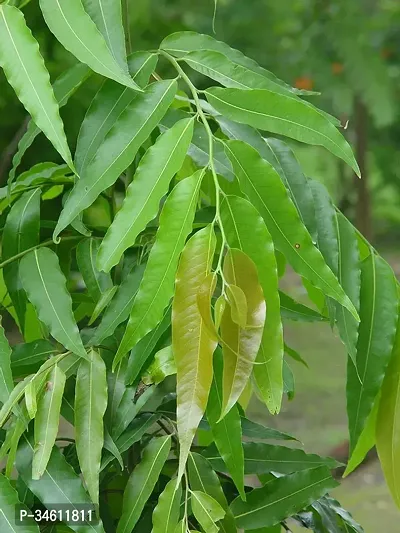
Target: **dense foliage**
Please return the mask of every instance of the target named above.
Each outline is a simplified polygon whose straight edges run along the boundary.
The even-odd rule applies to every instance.
[[[294,382],[289,360],[305,361],[283,341],[283,320],[329,322],[338,332],[348,352],[347,398],[351,455],[346,472],[352,472],[376,443],[391,493],[399,506],[397,405],[400,400],[398,284],[390,267],[334,205],[322,183],[306,177],[284,138],[323,147],[360,175],[359,168],[337,119],[311,104],[315,95],[307,90],[290,87],[253,60],[211,36],[183,31],[165,37],[158,49],[127,54],[120,4],[114,1],[38,1],[48,28],[63,46],[79,60],[52,84],[39,49],[20,9],[7,2],[0,4],[0,66],[31,118],[15,152],[7,186],[0,189],[2,225],[2,305],[18,327],[24,342],[11,347],[2,328],[0,338],[0,460],[6,459],[0,479],[0,531],[14,531],[16,504],[31,509],[76,509],[93,504],[99,521],[67,524],[74,531],[180,533],[198,530],[208,533],[260,530],[264,533],[288,532],[290,520],[318,533],[364,531],[328,492],[338,484],[330,472],[339,465],[334,459],[305,453],[300,447],[288,447],[296,438],[246,419],[246,407],[253,392],[274,416],[280,411],[284,393],[293,398]],[[93,75],[104,78],[83,119],[73,157],[58,109]],[[42,131],[65,163],[38,161],[27,172],[18,172],[25,153]],[[300,303],[279,288],[286,261],[300,277],[317,311]],[[209,77],[217,86],[199,90],[190,73]],[[20,531],[39,531],[33,519],[25,519]],[[69,531],[68,526],[58,523],[55,531]],[[165,80],[158,72],[174,72]]]

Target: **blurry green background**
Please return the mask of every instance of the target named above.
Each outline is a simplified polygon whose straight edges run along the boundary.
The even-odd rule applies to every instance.
[[[218,0],[214,27],[216,37],[239,49],[287,82],[300,88],[318,91],[322,95],[310,97],[314,103],[340,118],[345,128],[343,132],[354,147],[364,178],[359,181],[345,165],[321,149],[298,144],[292,145],[307,175],[325,183],[337,204],[400,273],[400,257],[397,246],[400,224],[400,122],[399,118],[400,74],[400,0]],[[345,390],[345,356],[343,348],[328,326],[291,324],[284,325],[287,343],[299,351],[309,364],[309,370],[297,364],[293,368],[296,381],[295,401],[285,403],[282,415],[272,420],[256,401],[250,405],[251,414],[257,419],[293,433],[300,438],[310,452],[328,453],[346,439]],[[132,50],[155,48],[166,35],[174,31],[191,30],[213,34],[214,0],[127,0],[125,16],[129,23]],[[390,500],[376,460],[345,481],[335,494],[364,526],[367,533],[398,531],[399,513]],[[23,130],[26,113],[0,72],[0,186],[4,186],[18,138]],[[32,0],[23,8],[27,21],[39,43],[53,80],[74,62],[74,58],[61,47],[46,28],[36,1]],[[99,77],[93,76],[61,111],[71,146],[73,146],[84,114],[101,81]],[[26,153],[20,171],[39,161],[58,161],[58,155],[42,135]],[[305,298],[299,281],[289,272],[283,281],[294,296]],[[194,78],[202,89],[211,82],[195,73]],[[160,63],[160,74],[168,76],[168,66]]]

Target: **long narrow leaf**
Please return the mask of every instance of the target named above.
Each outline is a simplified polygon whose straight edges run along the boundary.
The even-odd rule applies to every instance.
[[[30,514],[29,510],[26,506],[22,506],[19,500],[17,492],[8,479],[4,475],[0,474],[0,526],[2,533],[14,533],[18,530],[15,528],[16,508],[23,510],[28,514]],[[39,533],[39,527],[31,517],[23,520],[23,530],[21,529],[24,533]]]
[[[12,371],[11,370],[11,349],[0,321],[0,402],[5,403],[8,399],[14,387]]]

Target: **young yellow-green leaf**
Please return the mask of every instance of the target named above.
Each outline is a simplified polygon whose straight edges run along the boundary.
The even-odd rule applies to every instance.
[[[212,337],[217,338],[217,330],[212,318],[211,307],[212,296],[213,296],[216,286],[217,280],[217,276],[215,272],[212,272],[206,277],[199,290],[197,294],[197,304],[203,321],[208,330]]]
[[[44,392],[39,400],[37,408],[37,412],[34,423],[34,431],[35,447],[32,465],[32,479],[40,479],[45,470],[53,448],[58,431],[59,424],[61,403],[65,385],[66,377],[63,371],[56,364],[48,377]]]
[[[90,350],[90,361],[82,361],[78,370],[76,382],[74,407],[75,411],[75,434],[76,448],[80,466],[88,491],[93,503],[98,504],[99,496],[99,477],[101,457],[104,439],[103,420],[107,405],[107,389],[106,368],[103,360],[95,350]]]
[[[87,167],[95,156],[106,135],[117,121],[120,115],[131,103],[138,93],[131,89],[120,85],[112,80],[106,80],[93,99],[80,128],[74,160],[76,169],[79,175],[83,175]],[[129,59],[129,69],[134,79],[142,89],[148,84],[149,77],[154,70],[157,62],[157,55],[149,52],[134,52]]]
[[[100,240],[91,238],[89,239],[84,239],[77,245],[76,256],[78,267],[81,273],[89,294],[95,302],[98,302],[103,294],[113,286],[112,280],[110,275],[99,271],[96,266],[96,262],[100,245]]]
[[[177,525],[174,533],[187,533],[186,521],[187,520],[183,519]]]
[[[223,389],[222,384],[224,363],[221,351],[217,348],[214,358],[214,373],[213,384],[210,393],[207,406],[207,419],[210,425],[214,441],[217,447],[218,451],[242,498],[245,499],[244,482],[244,458],[242,442],[242,436],[241,421],[237,405],[233,407],[222,420],[219,421],[222,410],[222,403]]]
[[[248,90],[238,89],[210,88],[205,91],[209,103],[220,113],[229,119],[278,134],[286,136],[308,144],[323,146],[335,155],[343,160],[359,175],[360,171],[349,144],[329,119],[322,114],[316,109],[297,99],[281,94],[274,93],[268,90],[258,89]]]
[[[244,199],[233,196],[226,196],[221,206],[222,221],[229,246],[243,250],[256,265],[260,283],[267,303],[267,314],[261,344],[253,371],[255,381],[263,399],[271,413],[278,413],[281,405],[283,390],[282,370],[283,350],[283,332],[280,311],[280,300],[278,292],[278,281],[277,268],[272,238],[264,222],[254,206]]]
[[[22,381],[18,382],[15,386],[10,393],[8,398],[4,403],[0,411],[0,427],[3,426],[15,405],[17,404],[24,395],[27,384],[32,380],[34,376],[30,375]]]
[[[212,382],[213,368],[213,354],[217,344],[206,328],[197,304],[197,294],[205,278],[210,272],[216,244],[215,234],[212,226],[208,225],[193,236],[186,245],[183,251],[176,276],[175,293],[172,310],[172,343],[177,369],[177,421],[180,446],[179,468],[178,479],[182,477],[192,442],[196,431],[205,411]]]
[[[130,476],[124,492],[122,514],[117,527],[117,533],[130,533],[139,519],[146,503],[158,481],[161,471],[169,455],[171,444],[171,437],[167,436],[153,439],[144,450],[143,457]]]
[[[352,303],[339,284],[337,279],[327,265],[318,249],[313,244],[310,235],[301,221],[297,211],[287,192],[279,176],[270,164],[261,158],[257,151],[240,141],[228,141],[227,146],[228,153],[236,170],[241,186],[263,218],[270,232],[276,246],[286,257],[296,272],[307,279],[315,286],[344,306],[358,319],[358,315]]]
[[[0,528],[3,533],[15,533],[19,530],[23,533],[39,533],[39,527],[32,518],[25,518],[23,522],[23,527],[15,528],[16,508],[25,510],[29,515],[30,511],[25,505],[21,505],[17,492],[8,479],[4,475],[0,474]]]
[[[85,172],[77,182],[68,198],[59,218],[53,237],[56,240],[60,232],[78,216],[81,211],[88,207],[94,202],[101,192],[113,184],[121,174],[132,162],[137,152],[164,115],[174,98],[177,88],[177,83],[174,79],[152,83],[143,93],[138,95],[119,117],[108,133],[102,144],[99,148],[96,155],[87,167]]]
[[[43,247],[35,250],[24,256],[20,263],[20,273],[22,284],[37,312],[40,320],[48,327],[52,336],[69,350],[83,358],[87,358],[72,311],[72,299],[66,288],[66,280],[60,269],[57,255],[52,250]]]
[[[174,478],[169,481],[164,490],[160,495],[156,506],[154,509],[152,516],[152,520],[153,526],[152,533],[174,533],[179,521],[180,513],[180,508],[182,493],[182,488],[180,482],[177,486],[177,480]]]
[[[81,0],[86,11],[90,16],[103,36],[115,60],[124,71],[128,71],[126,60],[125,36],[122,19],[122,12],[120,0]]]
[[[14,387],[13,377],[11,369],[11,349],[7,339],[5,333],[4,329],[1,324],[1,318],[0,320],[0,402],[4,404],[9,398],[12,391]]]
[[[252,529],[271,526],[303,509],[316,500],[338,485],[331,475],[326,466],[302,471],[272,480],[263,487],[253,490],[247,497],[247,501],[243,502],[240,498],[236,498],[231,504],[231,508],[239,528]]]
[[[118,263],[123,252],[134,243],[138,235],[157,214],[161,200],[167,192],[171,180],[181,167],[189,147],[193,132],[193,118],[178,121],[173,127],[162,134],[148,150],[141,160],[132,182],[128,188],[124,202],[108,230],[102,242],[98,256],[98,265],[100,270],[109,271],[114,265]]]
[[[392,269],[382,258],[372,253],[369,257],[362,262],[361,267],[360,325],[357,345],[356,368],[353,363],[348,365],[347,388],[347,408],[349,423],[350,445],[350,456],[354,450],[371,412],[375,401],[382,384],[393,347],[397,324],[399,303],[396,282]]]
[[[40,200],[41,192],[39,188],[26,192],[13,204],[7,217],[4,228],[2,242],[2,259],[6,260],[38,244],[39,240],[40,218]],[[25,291],[22,286],[19,271],[19,261],[18,261],[5,266],[3,272],[4,278],[8,291],[19,321],[21,332],[24,333],[25,329],[25,320],[27,300]]]
[[[173,294],[175,274],[181,252],[192,227],[203,171],[201,170],[190,177],[179,182],[175,187],[165,203],[161,212],[159,222],[159,228],[156,235],[156,240],[151,250],[143,277],[131,311],[129,322],[114,361],[114,367],[132,347],[159,323],[168,304]]]
[[[219,330],[222,318],[223,315],[226,307],[226,301],[225,297],[222,295],[217,298],[217,299],[215,303],[214,312],[215,326],[217,331]]]
[[[62,121],[59,114],[59,108],[50,83],[50,78],[39,50],[39,46],[25,22],[25,18],[21,11],[14,7],[3,3],[0,7],[0,64],[3,68],[9,82],[14,89],[18,97],[36,124],[48,138],[68,165],[73,168],[71,155],[65,135]]]
[[[34,419],[36,415],[37,409],[37,401],[36,394],[37,394],[35,381],[31,380],[27,385],[25,389],[25,403],[29,418]]]
[[[176,374],[176,368],[175,361],[171,345],[170,345],[163,348],[156,353],[153,361],[145,373],[142,377],[142,381],[147,385],[156,384],[156,385],[160,383],[168,376]]]
[[[88,65],[92,70],[121,84],[141,92],[140,88],[129,75],[117,62],[108,48],[105,40],[93,21],[85,10],[81,0],[70,0],[66,3],[59,0],[40,0],[40,7],[47,25],[51,31],[64,47],[82,62]]]
[[[206,533],[218,533],[219,528],[215,523],[223,519],[225,515],[225,511],[217,501],[209,495],[201,491],[191,491],[191,503],[194,516]]]
[[[259,282],[257,269],[253,261],[240,249],[231,248],[225,256],[224,265],[224,275],[227,283],[238,286],[244,293],[247,303],[247,315],[246,319],[247,327],[243,328],[237,325],[233,320],[234,314],[228,304],[222,317],[221,328],[222,347],[224,359],[222,411],[221,418],[225,416],[234,405],[243,391],[253,371],[253,366],[260,348],[266,316],[266,306],[262,288]]]
[[[246,296],[241,288],[233,284],[229,284],[226,288],[226,293],[227,297],[231,310],[231,317],[233,321],[242,328],[246,328],[247,324],[247,313],[248,313]]]

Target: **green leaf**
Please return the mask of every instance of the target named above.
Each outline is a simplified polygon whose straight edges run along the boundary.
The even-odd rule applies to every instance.
[[[221,330],[222,347],[224,358],[223,389],[222,408],[221,418],[226,415],[240,397],[252,373],[254,363],[261,345],[266,315],[266,305],[262,289],[259,283],[257,269],[253,262],[245,253],[238,249],[232,248],[227,251],[224,261],[224,276],[228,284],[234,284],[241,288],[247,300],[247,328],[242,328],[233,322],[230,306],[228,304],[222,317]]]
[[[106,417],[107,424],[110,428],[111,425],[126,389],[125,382],[126,377],[127,361],[123,361],[118,367],[114,373],[107,369],[107,384],[108,400],[107,404]]]
[[[75,393],[75,435],[76,446],[79,462],[84,480],[93,503],[99,504],[99,475],[102,449],[104,440],[103,419],[107,405],[107,391],[106,368],[103,360],[95,350],[90,351],[90,361],[82,361],[78,369]]]
[[[283,377],[284,393],[287,394],[288,400],[290,401],[294,398],[295,390],[295,385],[294,376],[292,371],[289,365],[285,359],[284,358],[283,365]]]
[[[153,414],[145,413],[138,417],[130,424],[128,429],[119,437],[117,441],[117,445],[121,452],[122,453],[127,450],[135,443],[141,440],[144,434],[156,423],[160,416],[158,413]]]
[[[77,509],[78,505],[83,504],[87,505],[91,503],[90,499],[83,486],[80,478],[75,472],[58,448],[54,447],[45,471],[42,477],[38,480],[33,480],[31,476],[32,466],[33,444],[25,437],[21,443],[17,453],[16,464],[17,471],[27,486],[33,493],[44,505],[47,509],[58,508],[60,504],[64,505],[68,505],[71,510]],[[92,524],[76,525],[70,525],[71,528],[78,533],[105,533],[101,522],[97,525]]]
[[[159,496],[158,503],[154,509],[152,517],[153,529],[153,533],[174,533],[179,521],[180,513],[180,508],[182,493],[181,483],[177,485],[177,480],[174,478],[169,481],[164,490]]]
[[[395,277],[389,265],[380,257],[372,253],[361,265],[361,272],[360,323],[356,357],[357,369],[352,363],[348,365],[347,390],[347,409],[349,422],[350,444],[350,450],[352,454],[368,419],[377,395],[381,387],[393,347],[398,317],[398,296]]]
[[[117,533],[130,533],[140,517],[145,505],[153,490],[157,482],[162,469],[169,455],[171,444],[170,436],[153,439],[144,451],[142,460],[132,473],[127,483],[124,493],[122,514],[117,527]]]
[[[53,85],[54,95],[60,108],[64,106],[68,101],[70,97],[82,84],[91,74],[91,70],[85,65],[78,63],[60,75],[55,81]],[[22,137],[18,144],[18,148],[12,160],[12,168],[9,174],[8,183],[10,187],[15,177],[17,169],[21,162],[24,155],[41,131],[32,120],[30,120],[25,133]]]
[[[7,339],[5,333],[4,329],[1,324],[1,319],[0,321],[0,403],[1,401],[4,405],[9,398],[9,397],[14,387],[13,377],[11,369],[11,349]]]
[[[172,102],[177,89],[177,84],[175,79],[152,83],[143,93],[138,95],[119,117],[108,133],[102,144],[98,149],[96,155],[87,167],[85,172],[77,182],[68,198],[58,221],[53,237],[55,240],[61,231],[75,219],[77,215],[95,201],[99,194],[114,183],[121,174],[132,162],[137,152],[164,115]]]
[[[219,421],[222,410],[222,404],[223,388],[222,383],[224,362],[221,351],[217,350],[214,356],[214,376],[207,406],[207,419],[211,428],[213,439],[217,447],[218,451],[242,498],[245,499],[244,482],[244,458],[242,440],[241,420],[237,406],[233,407],[222,420]]]
[[[114,367],[134,345],[159,323],[168,304],[173,294],[174,280],[180,254],[192,227],[203,171],[198,171],[194,175],[179,182],[174,188],[164,205],[160,215],[159,224],[155,242],[151,250],[143,277],[131,311],[129,322],[114,361]]]
[[[28,514],[30,511],[25,505],[21,505],[17,492],[13,487],[8,479],[4,475],[0,474],[0,506],[1,510],[0,515],[0,526],[2,533],[14,533],[18,530],[15,529],[16,509],[25,510]],[[23,530],[20,525],[21,532],[26,533],[39,533],[39,527],[32,518],[25,518],[23,524]]]
[[[28,413],[29,419],[35,418],[37,411],[37,403],[36,392],[37,394],[35,383],[34,381],[30,381],[27,385],[25,389],[25,400],[26,408]]]
[[[400,398],[400,322],[398,322],[395,341],[389,365],[386,372],[382,387],[382,393],[378,410],[375,436],[377,449],[380,461],[385,477],[386,481],[396,505],[400,508],[400,481],[398,476],[399,468],[398,464],[400,456],[400,433],[398,417]]]
[[[59,108],[52,89],[49,76],[40,53],[38,44],[25,22],[25,18],[21,11],[10,5],[2,4],[0,8],[0,64],[3,68],[9,82],[13,87],[18,97],[36,124],[48,138],[67,164],[73,169],[73,164],[62,121],[59,114]]]
[[[4,403],[0,411],[0,427],[3,426],[15,405],[18,403],[23,396],[25,391],[25,388],[29,382],[33,379],[33,376],[29,376],[22,381],[18,382],[10,393],[9,397]]]
[[[325,262],[321,254],[313,244],[310,236],[300,219],[298,213],[276,171],[251,147],[240,141],[229,141],[227,145],[229,154],[242,187],[250,200],[263,217],[270,232],[276,246],[286,257],[296,272],[306,278],[315,286],[323,291],[325,295],[332,297],[345,307],[358,319],[357,313],[353,305],[339,284],[336,278]]]
[[[41,478],[45,470],[51,454],[56,438],[58,432],[61,403],[65,385],[66,377],[63,371],[56,364],[49,375],[49,379],[46,384],[45,390],[38,403],[37,412],[34,423],[34,431],[35,447],[32,465],[32,479],[36,480]]]
[[[253,368],[253,375],[260,393],[268,408],[273,413],[279,412],[282,399],[283,388],[282,371],[283,349],[283,333],[280,312],[280,305],[278,291],[278,285],[277,268],[273,243],[269,232],[258,212],[247,200],[232,196],[226,196],[221,206],[221,217],[228,244],[232,247],[241,249],[254,263],[257,269],[259,279],[268,308],[261,344],[256,360],[256,364]]]
[[[77,326],[73,318],[71,297],[66,288],[66,280],[60,269],[57,255],[52,250],[43,247],[35,250],[24,256],[20,263],[20,273],[22,284],[40,319],[49,329],[53,337],[69,350],[83,358],[88,357],[82,343]]]
[[[290,357],[303,365],[307,368],[309,368],[308,364],[307,363],[301,356],[297,351],[290,347],[285,343],[285,354],[286,354]]]
[[[308,144],[323,146],[336,156],[342,159],[359,175],[360,171],[349,144],[328,118],[315,108],[298,99],[288,96],[261,89],[246,90],[238,89],[228,89],[215,87],[206,90],[205,93],[208,101],[217,111],[229,119],[277,134],[283,135]]]
[[[219,528],[215,523],[225,517],[225,511],[217,501],[209,495],[200,491],[191,491],[191,503],[194,516],[206,533],[218,533]]]
[[[248,530],[271,526],[296,513],[339,484],[332,477],[325,466],[299,472],[272,480],[263,487],[252,491],[247,497],[247,501],[243,502],[240,498],[236,498],[231,504],[231,508],[236,520],[237,526]]]
[[[159,384],[168,376],[176,374],[176,368],[175,361],[171,344],[158,351],[155,355],[153,361],[145,373],[142,377],[142,381],[147,385],[154,384]]]
[[[108,290],[113,287],[113,284],[110,275],[99,271],[96,266],[96,261],[100,244],[100,240],[91,238],[92,239],[84,239],[77,245],[76,256],[78,267],[83,277],[87,289],[94,302],[98,302],[103,294]]]
[[[193,119],[185,119],[176,123],[173,127],[162,134],[148,150],[141,160],[132,182],[127,190],[124,202],[101,244],[98,257],[98,265],[101,270],[109,271],[114,265],[118,263],[123,252],[135,242],[138,235],[157,214],[161,200],[167,192],[171,180],[181,167],[185,158],[193,133]]]
[[[97,93],[92,102],[81,125],[78,138],[74,161],[78,174],[83,175],[103,142],[106,135],[118,120],[121,113],[125,111],[137,95],[136,91],[120,85],[112,80],[106,80]],[[157,55],[147,52],[134,52],[129,59],[129,68],[133,78],[137,82],[140,87],[146,86],[149,78],[157,63]]]
[[[177,421],[180,446],[179,468],[178,479],[182,477],[189,452],[196,431],[205,411],[212,382],[213,370],[213,355],[217,343],[204,326],[202,317],[197,304],[197,294],[206,276],[210,273],[216,244],[216,240],[212,225],[208,225],[193,235],[184,248],[180,261],[176,277],[175,293],[172,310],[172,343],[177,369]]]
[[[297,440],[295,437],[279,431],[273,428],[266,427],[260,424],[248,419],[244,417],[241,417],[241,423],[243,435],[251,439],[266,440]]]
[[[94,309],[88,323],[89,326],[93,324],[102,313],[107,307],[112,300],[114,296],[118,289],[118,286],[112,286],[105,291],[101,296]]]
[[[85,10],[81,0],[71,0],[67,3],[59,1],[47,0],[40,0],[40,6],[46,23],[50,30],[64,47],[76,57],[79,61],[88,65],[91,69],[100,74],[138,91],[142,90],[116,61],[108,48],[105,40],[95,24]]]
[[[31,191],[25,192],[13,205],[7,217],[4,228],[2,242],[2,259],[6,260],[38,244],[39,240],[40,218],[40,201],[41,191],[37,189]],[[24,334],[25,326],[25,316],[27,300],[25,292],[22,287],[19,272],[19,261],[18,261],[5,266],[3,273],[5,282],[12,302],[18,317],[21,331]]]
[[[121,2],[110,0],[83,0],[82,2],[85,10],[90,16],[103,36],[115,60],[124,71],[127,71],[125,41],[125,37],[122,18]]]
[[[111,434],[113,438],[118,440],[122,433],[126,430],[128,426],[137,415],[143,405],[152,395],[154,391],[154,387],[148,387],[136,401],[137,387],[127,387],[123,395],[118,409],[112,422],[111,430]]]
[[[37,371],[40,365],[40,363],[56,352],[54,347],[50,342],[40,339],[33,342],[15,345],[11,355],[11,365],[14,376],[28,375]]]
[[[295,449],[263,443],[243,442],[244,458],[244,475],[251,475],[262,474],[270,472],[277,472],[287,474],[320,466],[325,466],[331,469],[335,468],[340,465],[333,459],[329,457],[323,457],[313,454],[307,454],[301,449]],[[222,472],[226,471],[224,464],[217,451],[214,444],[204,452],[205,457],[209,460],[214,469]]]
[[[315,322],[327,321],[328,319],[326,316],[322,315],[316,311],[294,300],[292,297],[281,291],[279,291],[280,302],[281,308],[281,314],[283,318],[294,321]]]
[[[108,432],[106,428],[104,430],[104,448],[110,452],[117,460],[122,471],[124,470],[124,466],[123,459],[119,450],[116,444],[111,436]],[[100,472],[102,470],[100,465]]]

